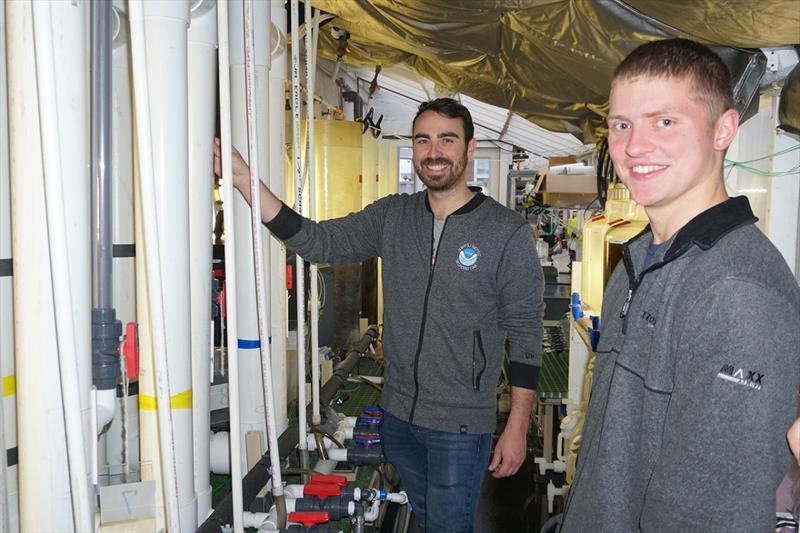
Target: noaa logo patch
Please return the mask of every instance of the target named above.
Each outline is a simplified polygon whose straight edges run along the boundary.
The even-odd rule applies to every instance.
[[[459,250],[457,262],[459,267],[463,270],[471,270],[477,267],[477,262],[480,255],[480,250],[475,246],[471,244],[465,244],[459,248]]]

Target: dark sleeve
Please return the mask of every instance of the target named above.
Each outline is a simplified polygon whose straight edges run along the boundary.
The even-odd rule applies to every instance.
[[[537,389],[539,370],[541,365],[543,325],[543,287],[544,281],[541,265],[536,252],[533,230],[525,223],[519,227],[506,244],[498,271],[498,314],[500,326],[507,334],[510,346],[509,356],[510,360],[509,381],[512,386],[533,389]]]
[[[368,258],[380,256],[381,245],[386,214],[397,197],[393,195],[377,200],[359,212],[352,213],[344,217],[317,222],[303,217],[284,205],[276,217],[266,225],[274,236],[284,241],[287,247],[296,252],[307,261],[335,264],[346,264],[361,261]]]

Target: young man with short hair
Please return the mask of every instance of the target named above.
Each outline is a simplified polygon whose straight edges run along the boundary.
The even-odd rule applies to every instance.
[[[527,430],[541,361],[543,277],[531,229],[521,216],[467,185],[467,168],[476,147],[470,111],[452,99],[439,99],[421,104],[413,123],[413,164],[427,190],[413,195],[392,195],[378,200],[358,213],[318,223],[305,219],[280,202],[265,186],[261,188],[262,219],[273,234],[308,261],[341,264],[381,256],[383,266],[384,314],[383,349],[386,360],[385,383],[380,403],[386,410],[382,431],[384,455],[397,467],[412,505],[418,528],[431,533],[470,533],[486,467],[497,477],[513,476],[525,459]],[[489,464],[491,437],[496,425],[496,388],[503,360],[503,345],[506,334],[509,341],[509,377],[513,392],[510,416]],[[234,185],[249,199],[249,170],[238,155],[234,153]],[[219,148],[217,144],[215,166],[219,174]]]
[[[755,225],[756,220],[745,197],[728,198],[722,174],[725,152],[737,133],[739,117],[733,106],[730,76],[723,61],[705,46],[686,40],[674,39],[640,45],[616,69],[611,89],[609,115],[609,150],[618,176],[649,215],[650,227],[624,245],[623,259],[613,273],[604,296],[602,324],[590,401],[575,476],[566,506],[561,532],[698,531],[771,531],[775,524],[775,491],[791,460],[783,435],[795,416],[793,398],[800,380],[800,289],[781,255]]]

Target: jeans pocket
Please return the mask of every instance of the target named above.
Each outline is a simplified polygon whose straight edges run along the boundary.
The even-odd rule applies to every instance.
[[[475,391],[480,391],[481,379],[486,367],[486,357],[484,349],[480,330],[474,330],[473,335],[472,373],[472,386]]]

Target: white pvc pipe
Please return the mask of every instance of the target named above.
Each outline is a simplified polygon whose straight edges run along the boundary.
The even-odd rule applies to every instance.
[[[303,203],[303,193],[301,135],[300,126],[299,34],[298,25],[299,11],[298,0],[291,0],[291,57],[292,91],[291,101],[293,133],[293,158],[296,195],[296,201],[295,208],[298,213],[304,214]],[[299,436],[298,447],[302,456],[307,453],[306,440],[307,430],[305,380],[306,371],[305,332],[305,307],[304,260],[296,253],[296,275],[297,339],[298,419]]]
[[[171,403],[165,320],[164,297],[160,265],[160,251],[158,229],[158,212],[155,194],[156,189],[150,123],[150,99],[148,95],[148,77],[145,44],[143,0],[129,0],[129,6],[134,92],[137,113],[136,118],[141,180],[142,206],[146,221],[144,227],[146,238],[146,256],[148,267],[153,346],[156,363],[156,381],[159,425],[161,441],[161,463],[167,515],[168,532],[180,532],[179,505]]]
[[[372,502],[371,507],[364,513],[364,518],[366,522],[374,522],[378,518],[380,510],[380,501],[376,500]]]
[[[19,473],[19,513],[10,517],[23,531],[38,530],[60,531],[73,529],[64,422],[58,372],[52,357],[57,351],[50,269],[48,255],[37,96],[31,2],[7,2],[3,5],[7,19],[6,29],[10,157],[0,162],[10,164],[11,189],[12,247],[15,271],[13,275],[15,375],[4,374],[4,387],[7,391],[15,385],[16,395],[5,398],[25,407],[25,415],[17,420],[19,463],[14,469]],[[63,175],[66,199],[71,208],[66,214],[71,231],[67,234],[71,275],[74,285],[72,311],[75,316],[77,353],[86,354],[84,367],[77,371],[85,428],[90,423],[89,392],[91,388],[90,345],[90,311],[91,307],[89,230],[88,87],[86,4],[53,3],[53,38],[58,44],[55,51],[59,101],[70,103],[58,107]],[[87,430],[83,449],[88,450],[91,437]],[[41,513],[42,500],[48,502],[48,513]]]
[[[305,34],[306,74],[306,108],[307,112],[306,125],[306,167],[308,186],[310,216],[311,220],[316,220],[316,205],[314,123],[314,96],[315,92],[314,79],[315,59],[316,51],[313,45],[317,31],[318,14],[313,16],[311,2],[304,2],[306,30]],[[317,427],[321,422],[319,399],[320,379],[319,346],[319,304],[318,267],[316,263],[310,265],[311,317],[311,365],[312,395],[312,424]]]
[[[14,355],[13,348],[13,315],[11,285],[11,276],[0,276],[0,530],[11,531],[11,514],[18,516],[16,505],[10,506],[10,487],[17,484],[10,479],[17,473],[12,473],[8,467],[6,459],[6,448],[16,447],[14,396],[9,389],[8,395],[12,401],[6,402],[6,376],[13,376]],[[11,261],[11,246],[10,189],[8,141],[8,120],[6,82],[6,66],[5,37],[0,42],[0,261]],[[5,4],[0,9],[0,35],[6,35],[5,18]]]
[[[193,402],[194,488],[197,497],[197,522],[202,522],[211,508],[212,500],[209,466],[210,397],[211,367],[213,363],[213,345],[208,344],[211,334],[211,289],[213,210],[213,139],[215,131],[215,104],[217,77],[216,67],[217,21],[215,0],[203,0],[192,5],[190,26],[188,33],[188,102],[189,216],[191,299],[192,380]]]
[[[6,360],[14,360],[13,345],[4,337],[12,335],[13,324],[10,286],[12,277],[0,275],[0,527],[4,531],[9,531],[8,478],[8,465],[6,461],[6,413],[4,383],[3,378],[6,374]],[[6,103],[6,41],[4,37],[0,42],[0,118],[0,145],[0,261],[11,261],[11,205],[8,170],[8,111]],[[0,35],[6,36],[6,27],[5,4],[0,9]]]
[[[268,146],[270,161],[267,174],[268,187],[279,198],[285,198],[286,185],[285,180],[285,85],[287,72],[285,38],[286,19],[287,15],[283,0],[271,0],[270,13],[270,47],[272,51],[269,60],[271,67],[268,73],[269,95],[266,105],[270,111],[267,126],[269,133]],[[278,431],[282,433],[288,426],[287,348],[288,326],[286,281],[286,247],[276,238],[267,238],[269,263],[271,338],[274,385]]]
[[[220,431],[210,434],[209,442],[210,458],[210,468],[212,473],[219,475],[230,475],[230,456],[229,433]]]
[[[218,6],[218,52],[221,143],[221,155],[224,229],[226,241],[225,252],[227,308],[227,345],[229,397],[231,468],[233,527],[235,533],[243,533],[242,515],[243,511],[242,474],[240,396],[239,379],[237,270],[236,253],[233,245],[236,241],[235,222],[233,210],[234,200],[234,193],[232,184],[230,71],[228,41],[228,2],[220,2]]]
[[[251,227],[254,252],[256,289],[258,318],[258,326],[264,400],[271,468],[271,477],[274,481],[272,495],[279,499],[283,494],[280,469],[280,457],[276,424],[274,395],[272,391],[273,383],[269,345],[267,336],[269,320],[265,298],[266,292],[264,288],[264,263],[263,259],[260,193],[260,180],[254,177],[250,180],[251,204]],[[251,176],[259,176],[259,164],[255,104],[255,44],[253,22],[253,0],[245,0],[244,9],[245,69],[246,76],[247,116]]]
[[[76,531],[89,531],[93,526],[93,506],[90,499],[88,482],[78,376],[78,357],[74,323],[72,291],[67,246],[67,220],[65,213],[57,108],[52,16],[50,3],[33,2],[33,19],[40,126],[45,184],[45,199],[47,218],[49,250],[57,336],[59,371],[65,423],[74,527]]]
[[[256,296],[253,243],[250,232],[243,230],[251,225],[252,209],[238,192],[228,205],[234,216],[235,225],[240,229],[235,240],[225,237],[226,247],[230,246],[235,250],[237,285],[228,285],[230,291],[236,290],[239,369],[240,435],[255,433],[262,437],[263,446],[257,450],[242,450],[239,456],[242,461],[241,469],[246,472],[251,465],[245,463],[248,452],[254,456],[263,454],[268,440],[265,413]],[[231,142],[247,161],[247,123],[244,51],[244,0],[228,2],[229,17],[228,21],[231,109]],[[259,2],[254,7],[256,23],[256,86],[263,87],[267,74],[266,59],[267,44],[264,33],[268,23],[267,3]],[[266,117],[260,116],[268,109],[266,91],[259,90],[256,95],[257,101],[256,106],[259,149],[259,158],[267,151],[265,127],[267,123]],[[231,270],[226,261],[226,273]]]
[[[112,237],[114,245],[121,250],[133,252],[134,242],[133,144],[131,80],[128,42],[129,38],[127,17],[121,9],[122,2],[118,0],[112,11],[115,32],[112,36],[112,139],[111,161],[112,191]],[[111,426],[104,434],[106,445],[106,459],[110,472],[113,468],[126,479],[131,467],[139,464],[139,440],[133,436],[138,434],[138,423],[133,429],[129,420],[138,420],[138,401],[123,403],[124,414],[116,414]],[[126,334],[126,324],[136,321],[136,301],[135,256],[131,253],[119,253],[112,259],[113,279],[113,300],[117,317],[123,325],[123,334]],[[124,400],[120,398],[118,403],[122,404]]]

